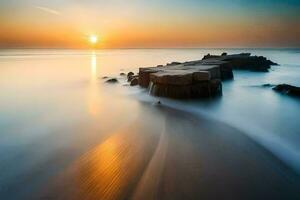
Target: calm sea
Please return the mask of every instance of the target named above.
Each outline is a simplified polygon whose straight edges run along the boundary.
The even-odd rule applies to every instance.
[[[119,131],[132,124],[146,121],[153,125],[153,129],[157,128],[159,119],[165,120],[159,112],[150,114],[152,109],[146,109],[144,104],[152,105],[159,99],[163,104],[209,120],[220,122],[238,130],[248,138],[284,163],[297,173],[300,173],[300,100],[276,93],[270,88],[261,86],[266,83],[275,84],[286,83],[300,86],[300,49],[139,49],[117,50],[55,50],[27,49],[7,50],[3,48],[0,52],[0,192],[0,199],[25,199],[30,194],[35,193],[48,184],[48,180],[62,172],[81,156],[98,145],[102,144]],[[150,97],[145,90],[135,87],[131,88],[125,85],[125,80],[119,73],[132,71],[136,73],[139,67],[155,66],[173,61],[184,61],[201,59],[206,53],[219,54],[223,52],[234,53],[246,52],[264,56],[279,64],[266,73],[242,71],[234,71],[234,80],[223,82],[223,97],[215,99],[178,101],[160,98]],[[119,79],[119,84],[105,84],[102,76],[115,77]]]

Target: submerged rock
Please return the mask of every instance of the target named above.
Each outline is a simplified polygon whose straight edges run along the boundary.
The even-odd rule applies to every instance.
[[[275,85],[267,83],[268,84],[262,84],[261,87],[274,87]]]
[[[118,80],[115,78],[111,78],[105,81],[107,83],[118,83]]]
[[[130,86],[134,86],[138,85],[138,78],[133,78],[130,82]]]
[[[277,91],[278,92],[283,93],[288,95],[300,97],[300,87],[293,86],[288,84],[280,84],[278,85],[274,87],[273,86],[273,90]]]
[[[271,87],[273,85],[269,84],[264,84],[261,86],[266,87]]]

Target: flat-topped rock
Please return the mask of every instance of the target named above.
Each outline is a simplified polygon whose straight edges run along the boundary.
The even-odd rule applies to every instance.
[[[206,71],[202,71],[184,70],[166,70],[164,71],[158,71],[160,72],[150,74],[150,81],[153,83],[161,84],[176,85],[188,85],[192,84],[196,82],[207,81],[211,80],[210,72]]]
[[[150,82],[150,77],[152,77],[153,81],[164,79],[168,78],[168,80],[175,80],[172,82],[178,82],[175,84],[180,84],[183,82],[180,80],[184,79],[186,80],[189,75],[190,74],[194,74],[195,79],[209,76],[209,80],[212,79],[222,79],[221,70],[221,68],[217,65],[206,65],[200,64],[190,65],[178,64],[180,65],[168,66],[153,67],[145,68],[140,68],[139,71],[139,85],[143,87],[148,87]],[[154,74],[154,76],[150,75]]]
[[[157,96],[161,96],[175,98],[192,98],[207,97],[214,96],[222,93],[222,87],[220,79],[212,79],[210,71],[200,71],[197,69],[192,68],[190,69],[173,69],[161,70],[157,72],[150,74],[150,94]],[[219,68],[212,67],[213,70]]]

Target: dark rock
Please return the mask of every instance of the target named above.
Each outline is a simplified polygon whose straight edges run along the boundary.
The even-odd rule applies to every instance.
[[[127,81],[129,82],[133,79],[134,73],[133,72],[129,72],[127,75]]]
[[[107,79],[108,77],[107,76],[103,76],[102,79]]]
[[[122,72],[120,74],[121,76],[125,76],[126,74]]]
[[[179,62],[170,62],[172,63],[167,63],[167,66],[172,66],[182,64]]]
[[[223,56],[227,56],[227,54],[228,53],[224,52],[220,55]]]
[[[205,81],[194,84],[188,85],[175,85],[155,84],[156,83],[151,84],[150,90],[150,94],[154,95],[155,96],[160,96],[174,98],[180,99],[193,98],[200,98],[217,96],[222,94],[222,85],[220,80],[216,81]]]
[[[150,75],[151,73],[155,73],[161,70],[160,69],[159,67],[155,67],[151,68],[151,67],[149,68],[139,68],[139,85],[142,87],[147,88],[149,86],[150,80]]]
[[[175,98],[191,98],[208,97],[212,97],[222,93],[222,85],[220,80],[216,79],[211,79],[211,75],[209,71],[201,71],[179,70],[166,70],[150,74],[150,94],[157,96],[161,96]]]
[[[115,78],[111,78],[105,81],[107,83],[118,83],[118,80]]]
[[[274,87],[273,86],[273,90],[274,90],[281,93],[289,95],[294,96],[300,97],[300,87],[298,87],[286,84],[280,84],[278,85]]]
[[[134,86],[138,85],[138,78],[133,78],[130,83],[130,86]]]
[[[202,60],[212,60],[225,61],[230,65],[231,65],[233,69],[239,69],[256,71],[260,71],[264,72],[269,70],[272,65],[277,65],[277,63],[275,63],[262,56],[253,56],[252,57],[250,53],[245,53],[229,55],[223,53],[221,56],[217,55],[212,55],[208,54],[204,56]]]
[[[268,84],[263,84],[262,87],[273,87],[274,85],[267,83]]]
[[[127,75],[127,77],[132,76],[135,74],[132,72],[128,72]]]
[[[130,82],[135,78],[139,79],[137,78],[140,76],[136,75],[131,75],[133,76],[129,76],[127,80],[129,82]]]
[[[210,55],[209,53],[203,57],[202,60],[215,58],[219,58],[221,56],[215,55]]]

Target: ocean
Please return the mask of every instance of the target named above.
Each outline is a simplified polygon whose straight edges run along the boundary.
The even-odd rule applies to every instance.
[[[300,99],[274,92],[270,87],[263,87],[264,84],[279,84],[284,83],[300,86],[300,49],[130,49],[96,50],[28,49],[1,49],[0,57],[0,199],[173,199],[211,199],[215,198],[232,199],[299,199],[300,173]],[[129,87],[121,73],[138,72],[138,67],[148,67],[175,61],[199,60],[206,54],[221,54],[222,52],[233,53],[247,52],[266,57],[280,65],[271,67],[270,72],[255,72],[234,70],[234,80],[223,81],[223,95],[218,98],[191,100],[175,100],[150,96],[146,90],[138,87]],[[104,76],[119,78],[116,84],[105,83]],[[156,101],[161,101],[162,105],[157,105]]]

